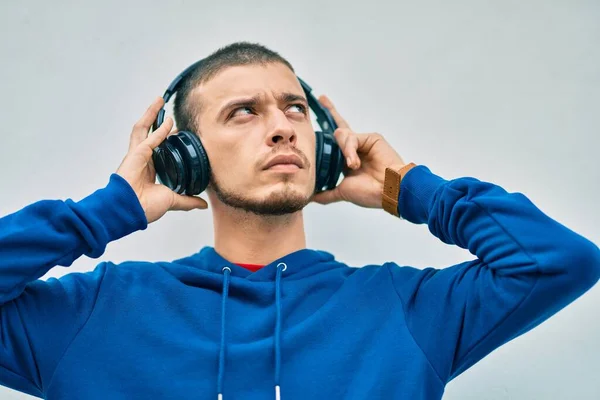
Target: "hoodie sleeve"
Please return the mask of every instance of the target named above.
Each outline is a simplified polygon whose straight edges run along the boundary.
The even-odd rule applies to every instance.
[[[596,245],[547,216],[522,194],[507,192],[499,186],[468,177],[448,181],[434,174],[426,166],[417,166],[406,174],[401,185],[398,209],[403,218],[415,224],[427,224],[431,233],[447,244],[453,244],[469,250],[477,259],[442,269],[401,267],[394,263],[386,264],[403,307],[408,328],[441,380],[447,383],[500,346],[540,324],[590,289],[600,278],[600,251]]]
[[[105,272],[105,264],[100,264],[92,272],[68,274],[59,279],[51,278],[46,281],[39,279],[55,266],[69,266],[82,255],[97,259],[103,254],[108,243],[148,226],[145,215],[134,192],[126,181],[117,174],[112,174],[108,185],[78,202],[55,200],[39,201],[0,219],[0,384],[34,396],[43,397],[44,388],[49,382],[60,359],[91,313]]]

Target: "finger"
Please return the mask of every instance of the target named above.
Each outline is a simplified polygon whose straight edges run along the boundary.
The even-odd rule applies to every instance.
[[[340,197],[339,187],[334,188],[334,189],[318,193],[314,195],[312,201],[320,204],[325,205],[340,201],[342,200],[341,195]]]
[[[172,129],[170,133],[167,136],[167,138],[173,135],[175,135],[180,131],[176,128],[174,129]]]
[[[339,128],[334,132],[334,136],[342,152],[346,159],[346,164],[349,168],[356,169],[360,167],[360,159],[357,154],[358,144],[358,139],[355,133],[348,129],[343,128]]]
[[[155,176],[154,174],[156,173],[154,165],[154,160],[151,158],[148,163],[148,171],[149,175],[151,178]],[[174,135],[178,133],[178,130],[176,129],[172,129],[170,133],[166,136],[165,140],[172,135]],[[147,149],[151,149],[150,145]],[[157,129],[157,131],[152,134],[154,134],[158,131]],[[166,118],[169,119],[169,117]]]
[[[372,147],[379,141],[384,139],[380,134],[376,133],[361,133],[355,134],[357,141],[357,151],[366,154],[370,152]]]
[[[164,141],[171,131],[174,124],[172,117],[167,117],[161,126],[155,131],[146,138],[144,142],[150,149],[154,149]]]
[[[195,196],[191,196],[181,195],[174,193],[175,197],[174,203],[170,210],[177,211],[189,211],[195,209],[208,209],[208,204],[204,199]]]
[[[351,168],[355,170],[360,168],[361,164],[361,160],[357,153],[358,145],[358,137],[354,134],[350,134],[347,138],[344,149],[344,153],[349,161],[347,165]]]
[[[329,110],[339,128],[346,128],[350,129],[349,124],[345,120],[339,113],[329,98],[325,95],[321,95],[318,100],[325,107]]]
[[[145,140],[148,135],[148,132],[154,121],[155,121],[159,111],[162,107],[164,105],[164,101],[162,97],[157,97],[148,108],[140,119],[135,123],[131,133],[130,144],[130,150],[136,147]]]

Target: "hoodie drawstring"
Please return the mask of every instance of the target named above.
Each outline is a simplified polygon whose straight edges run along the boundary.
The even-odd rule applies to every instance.
[[[223,288],[222,300],[221,315],[221,338],[219,358],[218,387],[218,400],[223,400],[222,388],[224,375],[225,345],[226,345],[225,340],[225,323],[226,303],[228,296],[229,280],[229,276],[231,273],[231,269],[227,266],[222,269],[224,273]]]
[[[275,378],[274,376],[275,384],[275,396],[276,400],[280,400],[280,384],[279,386],[281,363],[281,290],[281,273],[287,269],[287,265],[284,263],[280,263],[277,265],[276,284],[276,316],[275,339]]]
[[[288,268],[284,262],[277,265],[276,280],[276,296],[275,300],[276,304],[275,348],[275,373],[274,377],[275,383],[275,400],[281,400],[280,389],[281,353],[281,327],[282,323],[281,310],[281,274]],[[226,302],[228,297],[229,281],[229,277],[232,270],[228,267],[223,267],[222,271],[224,274],[222,301],[221,324],[221,338],[219,358],[218,387],[218,400],[223,400],[223,386],[224,372],[225,350],[226,343],[225,340],[225,326]]]

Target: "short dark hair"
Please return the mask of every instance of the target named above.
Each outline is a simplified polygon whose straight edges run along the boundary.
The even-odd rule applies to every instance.
[[[220,48],[204,59],[200,66],[196,68],[181,82],[174,101],[174,117],[178,130],[185,130],[198,133],[197,122],[195,118],[199,110],[199,106],[190,104],[188,98],[192,90],[201,84],[209,80],[222,70],[228,67],[233,66],[249,65],[258,64],[263,65],[271,63],[281,63],[287,66],[294,72],[292,65],[278,53],[260,44],[247,42],[236,42]]]

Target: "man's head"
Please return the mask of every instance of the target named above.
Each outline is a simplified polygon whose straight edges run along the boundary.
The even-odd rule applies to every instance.
[[[275,52],[257,44],[241,42],[221,48],[206,58],[200,67],[191,73],[178,90],[174,106],[174,115],[179,130],[188,130],[198,134],[208,154],[211,166],[210,184],[207,190],[213,201],[218,200],[227,205],[261,215],[282,215],[299,211],[311,200],[315,185],[315,137],[304,92],[290,63]],[[265,168],[274,157],[281,155],[292,156],[299,161],[299,168],[288,164]]]

